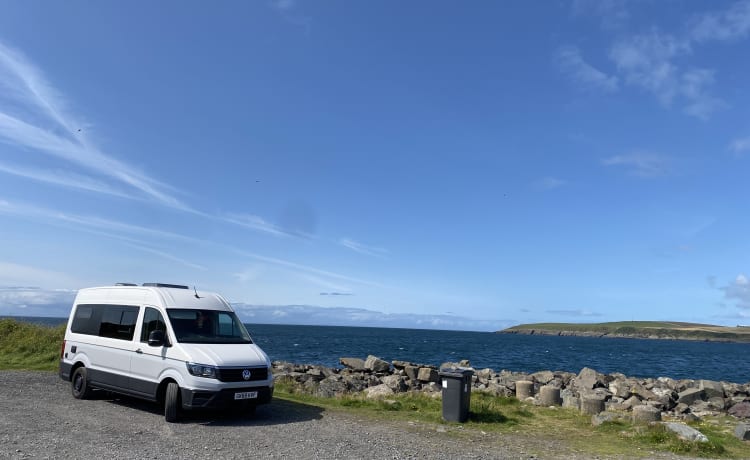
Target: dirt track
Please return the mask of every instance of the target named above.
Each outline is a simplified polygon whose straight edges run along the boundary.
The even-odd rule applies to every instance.
[[[530,438],[526,436],[486,435],[479,432],[466,432],[456,425],[447,426],[412,422],[385,422],[359,418],[351,414],[324,410],[311,406],[278,400],[259,408],[254,416],[245,416],[208,412],[192,414],[181,423],[167,424],[158,405],[128,398],[115,397],[103,392],[92,400],[75,400],[70,393],[70,385],[53,373],[0,371],[0,458],[115,458],[119,459],[208,458],[320,458],[395,459],[418,458],[441,459],[478,458],[593,458],[573,451],[559,442]],[[681,458],[664,454],[657,458]]]

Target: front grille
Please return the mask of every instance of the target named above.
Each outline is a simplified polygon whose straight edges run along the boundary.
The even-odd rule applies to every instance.
[[[268,367],[246,367],[244,368],[219,368],[217,377],[219,381],[226,382],[262,381],[268,378]],[[243,378],[243,373],[246,369],[250,372],[250,378],[247,380]]]

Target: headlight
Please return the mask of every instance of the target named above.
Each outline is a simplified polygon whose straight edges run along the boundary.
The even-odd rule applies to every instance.
[[[217,378],[216,373],[216,367],[201,364],[186,362],[187,369],[191,375],[208,378]]]

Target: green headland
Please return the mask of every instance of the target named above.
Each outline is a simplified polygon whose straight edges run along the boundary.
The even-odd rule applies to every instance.
[[[707,341],[740,342],[750,342],[750,326],[739,326],[731,327],[697,323],[658,321],[625,321],[621,322],[589,323],[537,323],[517,325],[497,332],[508,334],[575,336],[655,339]]]

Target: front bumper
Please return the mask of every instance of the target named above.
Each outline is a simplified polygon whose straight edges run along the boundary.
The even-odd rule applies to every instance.
[[[247,387],[223,389],[215,392],[202,390],[194,390],[181,388],[182,406],[186,409],[208,408],[215,409],[237,408],[265,404],[271,401],[273,393],[273,387],[263,386],[259,387]],[[238,392],[249,392],[251,391],[258,391],[258,397],[253,399],[235,400],[234,395]]]

